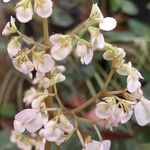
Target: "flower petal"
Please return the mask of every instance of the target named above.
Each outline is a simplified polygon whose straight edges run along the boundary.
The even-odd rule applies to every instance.
[[[117,25],[117,21],[113,18],[111,17],[108,17],[104,18],[102,24],[101,22],[99,26],[101,27],[99,28],[105,31],[110,31],[114,29]]]

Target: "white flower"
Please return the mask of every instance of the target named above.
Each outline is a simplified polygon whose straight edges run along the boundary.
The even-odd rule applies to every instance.
[[[30,0],[21,0],[18,4],[17,2],[16,9],[16,16],[19,21],[23,23],[27,23],[28,21],[32,20],[33,13],[32,4]]]
[[[149,122],[150,124],[150,101],[146,99],[143,97],[142,98],[136,105],[134,109],[135,119],[136,117],[137,122],[140,126],[144,126],[148,124]]]
[[[107,140],[100,142],[92,140],[91,142],[85,143],[85,147],[84,150],[109,150],[111,145],[111,141],[109,140]]]
[[[38,92],[35,97],[34,100],[33,99],[31,106],[32,104],[32,108],[36,109],[40,108],[41,105],[45,99],[45,98],[49,96],[49,94],[48,90],[44,90],[44,92]]]
[[[77,57],[80,57],[80,60],[82,64],[89,64],[91,61],[93,57],[93,50],[92,49],[88,49],[86,45],[83,43],[78,41],[75,53]]]
[[[98,29],[94,27],[89,27],[88,29],[90,33],[91,37],[91,43],[92,47],[94,47],[96,49],[102,49],[103,48],[105,44],[104,37],[100,32],[99,29]]]
[[[127,63],[125,63],[121,64],[119,68],[117,69],[117,73],[121,75],[128,76],[131,74],[132,66],[131,62]]]
[[[132,66],[131,73],[128,77],[127,80],[127,88],[130,93],[134,93],[135,92],[139,89],[141,88],[141,84],[139,80],[139,79],[143,79],[142,75],[141,74],[138,70],[133,67]]]
[[[101,102],[97,104],[95,111],[96,116],[101,119],[104,119],[107,123],[107,124],[106,128],[110,128],[110,130],[113,126],[117,127],[119,122],[123,124],[127,122],[131,117],[133,113],[133,106],[135,103],[128,101],[125,100],[115,96],[116,97],[106,97],[103,99],[107,102]]]
[[[20,58],[16,58],[12,59],[12,62],[16,70],[17,70],[27,75],[29,75],[30,78],[32,78],[32,73],[31,73],[34,69],[33,63],[30,61],[28,57],[25,57],[25,59],[21,61],[17,60]]]
[[[3,0],[4,3],[7,3],[11,0]]]
[[[53,34],[55,35],[50,36],[50,39],[49,39],[52,45],[51,52],[51,54],[54,59],[59,61],[64,59],[70,54],[72,49],[71,40],[69,36],[70,35]]]
[[[33,80],[32,83],[35,84],[39,83],[45,76],[45,73],[37,72],[36,71],[36,76]]]
[[[110,31],[114,29],[117,25],[117,22],[114,18],[110,17],[106,17],[104,18],[97,4],[98,3],[94,4],[93,3],[92,10],[90,15],[90,19],[91,19],[99,23],[100,30],[101,29],[105,31]]]
[[[40,129],[42,127],[43,123],[42,115],[41,115],[40,111],[33,109],[26,109],[24,110],[23,110],[17,114],[15,116],[14,127],[16,131],[21,133],[25,131],[26,128],[30,133],[33,133]]]
[[[103,20],[103,16],[102,13],[99,8],[97,4],[98,3],[96,3],[92,5],[91,13],[90,14],[90,18],[95,21],[97,22],[101,22],[99,21]]]
[[[26,91],[24,96],[23,101],[26,105],[30,105],[34,99],[37,94],[37,90],[33,87],[32,87]]]
[[[55,142],[58,146],[59,145],[69,138],[72,133],[74,132],[74,128],[72,124],[69,121],[64,115],[57,115],[57,116],[45,124],[44,128],[42,130],[41,128],[40,135],[43,136],[47,140],[51,142]]]
[[[104,30],[105,31],[110,31],[114,29],[117,25],[117,21],[113,18],[111,17],[107,17],[103,19],[103,20],[99,25],[100,29]]]
[[[45,55],[38,55],[38,56],[33,58],[33,63],[35,67],[35,69],[39,72],[46,73],[50,71],[51,71],[54,66],[55,63],[53,59],[52,60],[52,56],[48,54],[43,54]]]
[[[19,38],[20,37],[14,36],[10,41],[7,47],[7,49],[8,53],[11,58],[17,55],[18,53],[21,49],[21,43],[19,42]]]
[[[48,122],[47,123],[44,127],[44,129],[41,129],[40,134],[41,135],[45,137],[47,141],[53,142],[57,142],[58,140],[63,139],[62,142],[65,140],[63,137],[64,134],[62,130],[60,130],[57,126],[57,122],[51,120]]]
[[[4,36],[8,35],[7,36],[12,34],[15,33],[16,33],[17,29],[16,25],[15,24],[15,19],[11,16],[10,20],[6,25],[2,32],[2,35],[6,35]]]
[[[107,49],[103,55],[103,57],[104,59],[109,61],[119,58],[123,59],[124,58],[126,54],[124,50],[121,48],[116,48],[110,47],[109,49],[108,47],[108,51]]]
[[[35,11],[40,17],[45,18],[49,17],[52,13],[52,8],[53,4],[51,0],[35,0],[34,11],[35,9]]]

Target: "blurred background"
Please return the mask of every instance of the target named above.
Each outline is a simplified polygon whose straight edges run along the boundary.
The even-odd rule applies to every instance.
[[[113,16],[118,22],[117,28],[113,31],[103,33],[106,41],[115,44],[119,47],[122,47],[127,53],[127,61],[131,60],[136,68],[138,68],[144,77],[143,88],[146,98],[150,99],[150,0],[74,0],[53,0],[54,4],[54,10],[49,22],[49,27],[50,33],[66,33],[78,25],[83,21],[88,18],[91,8],[93,2],[97,2],[104,16]],[[9,138],[11,130],[13,129],[12,124],[14,115],[25,106],[22,102],[22,99],[24,95],[24,91],[30,87],[31,83],[30,79],[15,70],[11,64],[11,60],[8,55],[6,49],[9,39],[1,35],[0,36],[0,150],[17,150],[16,146],[10,142]],[[110,67],[108,62],[104,61],[99,53],[95,53],[93,62],[89,65],[85,66],[80,64],[72,55],[62,63],[66,66],[67,73],[66,71],[67,80],[64,82],[58,85],[60,95],[66,107],[70,108],[74,108],[80,105],[89,98],[93,96],[96,92],[100,90],[107,76]],[[106,139],[112,140],[112,145],[111,150],[150,150],[150,126],[142,127],[142,128],[137,125],[133,117],[129,123],[124,126],[120,126],[112,132],[108,130],[102,130],[102,136]],[[42,39],[42,28],[40,19],[36,16],[35,16],[33,21],[26,24],[20,24],[17,20],[17,26],[20,31],[29,36],[34,37],[37,41]],[[11,15],[15,17],[15,13],[14,8],[17,0],[13,0],[9,3],[5,4],[0,0],[0,31],[1,33],[5,25],[9,20]],[[108,88],[118,90],[126,86],[126,79],[116,75],[110,87]],[[80,146],[77,137],[74,136],[60,148],[62,149],[67,150],[71,149],[76,150]],[[91,126],[88,124],[80,123],[81,127],[83,127],[83,132],[86,136],[90,132],[96,140],[96,136]],[[88,108],[84,113],[85,117],[91,120],[95,117],[92,109]],[[83,38],[87,39],[89,35],[85,33]],[[100,122],[100,129],[104,125]]]

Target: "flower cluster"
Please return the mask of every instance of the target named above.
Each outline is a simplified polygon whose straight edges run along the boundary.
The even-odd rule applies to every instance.
[[[30,0],[22,0],[16,4],[16,16],[19,21],[23,23],[27,23],[28,21],[32,20],[34,13],[34,12],[39,16],[43,18],[47,18],[48,17],[52,14],[52,10],[53,4],[51,0],[34,0],[34,11],[33,13],[32,1]],[[9,2],[11,0],[2,0],[5,2]]]
[[[103,58],[108,61],[112,61],[112,70],[116,71],[119,75],[127,76],[127,88],[122,93],[118,94],[107,95],[107,87],[110,81],[111,76],[108,76],[106,83],[102,89],[101,101],[96,106],[95,113],[98,118],[105,120],[106,124],[106,128],[113,129],[113,127],[117,127],[119,123],[124,124],[130,119],[133,113],[139,125],[143,126],[150,123],[150,101],[144,98],[141,88],[141,84],[140,79],[144,79],[137,69],[133,67],[131,62],[126,62],[125,59],[126,54],[124,50],[105,42],[105,40],[101,30],[106,31],[111,31],[116,27],[117,23],[115,19],[111,17],[104,17],[101,12],[97,4],[93,4],[89,18],[84,22],[78,30],[74,30],[70,33],[65,35],[63,34],[52,34],[49,38],[48,44],[45,44],[37,42],[23,34],[18,30],[15,24],[15,20],[12,16],[5,27],[2,34],[6,36],[12,36],[8,45],[7,50],[15,69],[30,77],[32,80],[33,87],[26,91],[23,101],[27,106],[31,106],[31,108],[24,109],[15,116],[14,125],[15,131],[12,132],[11,140],[17,144],[22,149],[26,149],[25,146],[30,150],[33,146],[38,150],[44,150],[45,141],[54,142],[59,145],[69,139],[75,131],[77,133],[82,144],[84,150],[109,150],[111,145],[109,140],[102,141],[101,137],[99,141],[92,140],[84,141],[78,130],[78,118],[76,111],[78,108],[72,111],[68,110],[63,104],[57,92],[56,84],[65,80],[66,78],[63,73],[65,72],[66,68],[62,65],[57,65],[57,63],[67,58],[72,52],[78,59],[79,57],[81,63],[87,65],[92,61],[95,51],[103,52]],[[16,6],[16,17],[20,22],[25,23],[31,20],[34,16],[34,12],[39,16],[43,18],[49,17],[52,13],[52,8],[53,4],[51,0],[26,0],[21,0]],[[86,29],[90,36],[89,40],[82,39],[78,34],[82,28],[86,28]],[[59,107],[47,106],[47,100],[52,97],[57,101]],[[92,103],[90,99],[87,103],[80,107],[81,110]],[[32,134],[30,136],[24,135],[25,130]],[[96,127],[96,129],[95,129],[99,137],[100,134]],[[71,115],[74,125],[73,125],[70,120]],[[91,100],[93,100],[99,99],[96,97]],[[10,0],[4,0],[4,2],[8,2]],[[22,45],[28,45],[25,47]],[[52,116],[48,115],[51,113]],[[53,100],[51,100],[52,104]]]

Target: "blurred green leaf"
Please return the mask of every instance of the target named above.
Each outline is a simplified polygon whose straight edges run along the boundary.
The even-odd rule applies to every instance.
[[[110,5],[112,9],[112,11],[116,12],[117,11],[121,8],[122,2],[124,0],[108,0],[110,1]]]
[[[121,10],[125,13],[131,15],[137,15],[138,11],[137,6],[131,1],[127,0],[123,0],[121,6]]]
[[[144,93],[145,97],[150,98],[150,82],[148,82],[143,88]]]
[[[140,36],[144,36],[145,37],[146,36],[150,36],[150,27],[147,25],[139,21],[132,19],[128,21],[128,25],[131,30],[137,35]]]
[[[0,150],[16,150],[17,149],[15,145],[14,144],[10,142],[10,133],[8,131],[2,130],[0,132]]]
[[[112,32],[114,31],[105,33],[106,38],[109,38],[113,40],[114,41],[125,42],[129,42],[133,41],[136,37],[132,32]]]
[[[15,115],[16,113],[16,109],[14,105],[12,104],[7,104],[0,107],[0,116],[9,118]]]
[[[6,50],[7,41],[2,37],[1,39],[0,37],[0,52],[5,52]]]
[[[72,25],[74,21],[70,14],[68,13],[66,13],[68,12],[60,8],[55,8],[51,17],[52,17],[52,20],[55,25],[63,27],[68,27]]]

